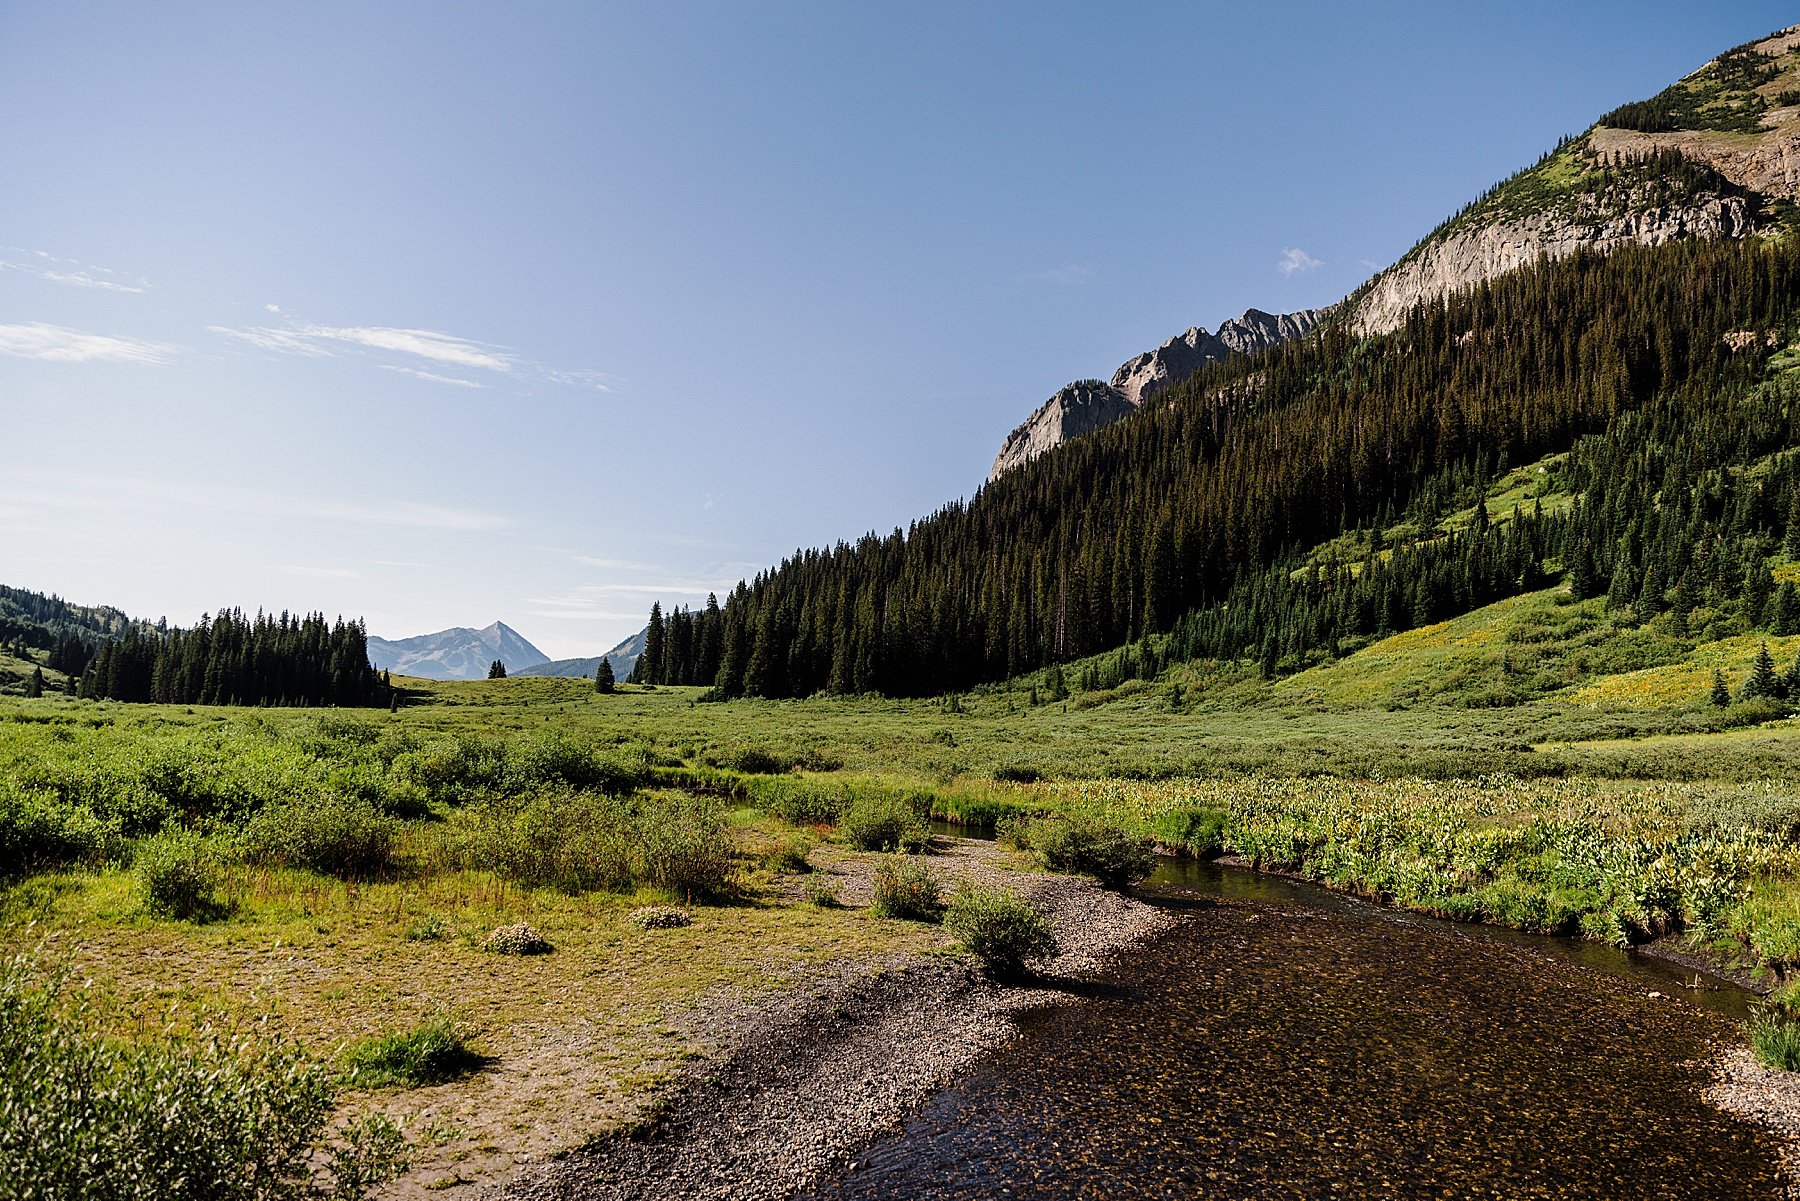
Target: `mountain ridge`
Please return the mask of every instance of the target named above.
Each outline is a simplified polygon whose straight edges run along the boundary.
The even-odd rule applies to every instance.
[[[485,678],[493,661],[499,659],[510,673],[549,662],[549,657],[510,627],[497,620],[484,628],[457,627],[395,640],[370,635],[367,640],[369,658],[375,669],[434,680],[467,680]]]

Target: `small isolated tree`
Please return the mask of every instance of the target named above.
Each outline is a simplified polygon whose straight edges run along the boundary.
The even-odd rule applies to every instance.
[[[1731,698],[1730,690],[1723,671],[1715,668],[1709,701],[1714,705],[1722,708],[1730,704]]]
[[[1766,642],[1762,642],[1753,663],[1750,674],[1740,693],[1740,699],[1776,697],[1780,689],[1780,682],[1777,676],[1774,663]]]
[[[603,694],[609,694],[613,692],[615,687],[615,674],[609,660],[603,656],[596,669],[595,682],[596,691]]]
[[[41,667],[34,667],[32,674],[27,682],[25,695],[29,698],[43,697],[45,682]]]
[[[502,679],[507,678],[507,671],[503,661],[499,659],[495,659],[491,664],[488,670],[487,679]]]

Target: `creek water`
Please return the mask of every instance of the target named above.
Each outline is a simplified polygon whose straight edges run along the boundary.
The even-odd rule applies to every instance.
[[[1610,948],[1455,925],[1395,913],[1305,885],[1212,865],[1168,862],[1143,892],[1181,917],[1171,931],[1121,956],[1101,984],[1070,984],[1071,999],[1024,1015],[1020,1037],[968,1070],[816,1196],[823,1198],[1685,1198],[1777,1197],[1783,1188],[1772,1144],[1760,1130],[1711,1108],[1699,1095],[1710,1040],[1734,1037],[1743,994]]]

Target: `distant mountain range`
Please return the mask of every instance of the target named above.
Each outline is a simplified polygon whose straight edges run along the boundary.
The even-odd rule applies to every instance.
[[[482,629],[459,627],[397,640],[369,636],[367,640],[370,662],[379,670],[434,680],[465,680],[485,678],[495,658],[501,661],[512,676],[591,677],[598,668],[599,657],[552,660],[511,627],[498,621]],[[640,631],[605,653],[620,681],[630,674],[643,647],[645,631]]]
[[[511,673],[523,676],[543,676],[577,678],[591,678],[598,669],[600,656],[549,661]],[[611,662],[616,679],[622,682],[629,676],[644,648],[647,630],[641,630],[607,652],[604,657]]]
[[[481,630],[459,627],[397,640],[389,640],[371,635],[367,640],[369,660],[379,670],[437,680],[465,680],[485,678],[495,658],[501,660],[509,674],[550,662],[547,656],[506,624],[497,621]]]

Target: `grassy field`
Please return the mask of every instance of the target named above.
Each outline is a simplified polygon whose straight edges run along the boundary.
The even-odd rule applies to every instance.
[[[350,1085],[348,1109],[402,1114],[415,1151],[414,1190],[485,1177],[519,1154],[552,1154],[632,1117],[649,1087],[709,1041],[705,1004],[726,988],[773,989],[824,962],[949,949],[941,928],[806,902],[803,883],[867,858],[843,833],[869,812],[986,822],[1069,814],[1197,854],[1227,853],[1430,913],[1628,943],[1678,933],[1739,961],[1785,973],[1800,967],[1800,743],[1780,706],[1707,702],[1715,667],[1740,683],[1762,640],[1696,615],[1689,631],[1638,625],[1551,590],[1391,638],[1274,684],[1237,665],[1189,664],[1109,690],[1054,698],[1042,677],[926,702],[863,698],[699,703],[699,689],[627,687],[603,697],[587,681],[534,678],[447,684],[411,680],[396,712],[193,709],[45,699],[0,701],[0,932],[41,966],[72,969],[110,1030],[127,1037],[251,1016],[337,1063],[352,1045],[438,1025],[465,1041],[475,1070],[424,1087]],[[483,949],[491,931],[525,922],[555,951],[518,957]],[[644,930],[633,912],[654,903],[681,906],[691,925]],[[1791,637],[1769,642],[1783,668],[1800,648]]]

